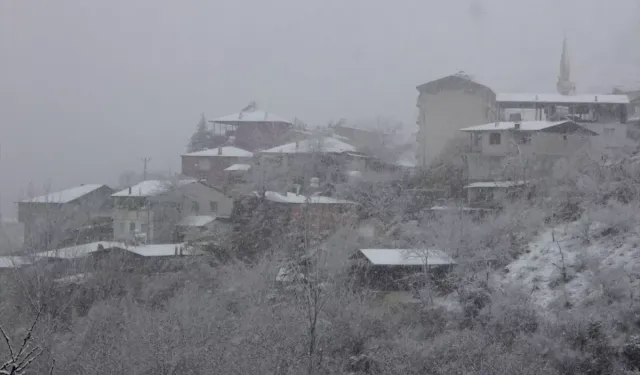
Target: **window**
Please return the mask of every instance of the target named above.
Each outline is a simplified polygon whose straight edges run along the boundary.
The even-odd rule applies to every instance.
[[[199,206],[198,202],[192,202],[192,213],[196,214],[194,215],[199,215]]]
[[[125,233],[126,229],[125,222],[120,222],[120,231],[121,233]]]
[[[605,128],[604,131],[604,135],[608,137],[612,137],[615,131],[615,129],[613,128]]]
[[[143,223],[143,224],[140,225],[140,229],[141,233],[145,233],[146,234],[148,229],[148,225]]]
[[[129,227],[129,232],[131,233],[135,233],[135,222],[130,222]]]
[[[213,201],[210,201],[210,211],[214,213],[217,212],[218,208],[218,206],[217,202]]]
[[[501,134],[499,133],[492,133],[490,134],[489,143],[491,145],[497,145],[501,144]]]
[[[568,140],[567,135],[563,135],[563,140],[566,141]]]

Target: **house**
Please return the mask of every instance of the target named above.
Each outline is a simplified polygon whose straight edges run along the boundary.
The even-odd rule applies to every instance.
[[[88,272],[103,270],[133,272],[157,272],[162,265],[162,261],[185,256],[201,255],[201,252],[182,243],[168,244],[148,244],[133,246],[121,242],[107,241],[101,241],[81,245],[61,248],[33,254],[33,261],[48,262],[50,272],[59,277],[64,276],[68,278],[74,278],[74,271],[76,276],[88,276]]]
[[[500,93],[495,96],[498,116],[501,121],[522,121],[526,115],[526,120],[539,121],[553,121],[571,120],[597,134],[589,140],[593,149],[602,150],[624,147],[630,143],[627,137],[628,129],[627,123],[628,117],[627,111],[630,103],[628,95],[612,95],[586,94],[570,95],[535,93]]]
[[[469,139],[466,156],[468,171],[468,178],[475,181],[482,180],[504,179],[506,174],[515,174],[520,178],[522,173],[533,173],[534,169],[541,172],[548,171],[556,160],[573,154],[590,143],[590,138],[598,134],[572,121],[563,120],[554,122],[546,121],[506,121],[496,122],[464,128],[460,131],[469,134]]]
[[[400,290],[417,289],[425,284],[427,277],[436,280],[440,278],[450,270],[456,263],[450,256],[441,250],[420,248],[414,249],[392,249],[377,248],[373,249],[358,249],[349,259],[353,261],[352,271],[357,280],[368,287],[377,290]]]
[[[283,193],[272,191],[266,191],[261,194],[256,192],[253,193],[253,202],[246,201],[248,205],[264,204],[267,213],[270,221],[278,221],[285,225],[291,224],[296,225],[303,225],[304,229],[308,229],[318,233],[326,233],[334,231],[339,228],[355,225],[358,203],[351,201],[326,196],[312,195],[307,196],[291,192]]]
[[[138,238],[148,243],[165,243],[175,241],[179,238],[176,226],[180,221],[189,216],[212,215],[220,217],[229,217],[233,208],[233,200],[219,189],[197,180],[184,180],[172,181],[148,180],[113,194],[114,204],[114,219],[113,223],[114,239],[131,241]]]
[[[54,248],[69,237],[69,232],[86,225],[92,221],[111,216],[111,201],[110,197],[113,191],[109,186],[101,184],[86,184],[28,199],[18,202],[18,220],[24,224],[24,245],[29,249],[38,248],[43,249]]]
[[[272,181],[287,188],[293,185],[308,186],[313,178],[317,178],[320,185],[333,184],[346,181],[346,171],[353,171],[364,170],[366,163],[366,158],[362,155],[358,154],[354,146],[333,137],[327,137],[319,136],[286,144],[262,151],[258,155],[254,173],[260,174],[267,182]],[[272,189],[281,186],[267,186]]]
[[[417,123],[418,127],[416,161],[419,166],[427,166],[445,150],[451,140],[457,137],[459,129],[477,124],[487,123],[495,120],[495,93],[488,87],[476,82],[463,72],[451,75],[417,86],[419,94],[417,100],[418,114]]]
[[[224,186],[227,182],[227,176],[226,172],[230,167],[240,164],[250,164],[253,156],[252,152],[233,146],[222,146],[212,149],[199,151],[181,155],[182,161],[182,174],[189,177],[205,181],[207,184],[218,187]]]
[[[293,123],[290,121],[271,113],[258,109],[256,103],[253,102],[240,112],[218,118],[210,122],[217,126],[229,127],[234,136],[234,145],[245,150],[254,151],[270,148],[276,146],[286,139],[288,132],[293,128]]]

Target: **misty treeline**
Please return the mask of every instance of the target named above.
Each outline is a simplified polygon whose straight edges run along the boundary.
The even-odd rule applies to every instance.
[[[259,198],[246,212],[236,212],[238,229],[211,250],[207,256],[173,259],[135,268],[119,257],[98,268],[81,262],[62,270],[45,263],[0,274],[0,374],[446,374],[633,374],[640,370],[640,303],[632,282],[640,275],[633,272],[592,278],[592,289],[602,291],[587,302],[566,298],[544,310],[534,304],[526,287],[498,284],[493,279],[507,271],[505,266],[530,250],[528,244],[544,231],[574,224],[575,232],[569,234],[587,243],[608,237],[619,242],[632,237],[640,224],[640,166],[629,153],[613,160],[583,154],[556,163],[550,176],[535,181],[534,192],[505,201],[501,210],[478,217],[460,212],[450,213],[417,212],[405,193],[413,189],[444,191],[452,198],[463,198],[464,168],[455,161],[443,159],[428,170],[397,182],[361,179],[341,192],[362,203],[357,213],[360,222],[375,222],[376,236],[361,235],[354,225],[341,227],[327,236],[303,213],[294,224],[269,219]],[[349,258],[355,248],[443,248],[458,264],[444,279],[427,278],[426,284],[414,292],[410,303],[401,299],[401,294],[381,294],[370,290],[352,276]],[[598,263],[574,264],[562,257],[554,287],[562,288],[575,272],[597,271]],[[294,277],[285,282],[277,278],[283,266],[293,270]],[[530,173],[534,166],[522,166],[508,173]]]

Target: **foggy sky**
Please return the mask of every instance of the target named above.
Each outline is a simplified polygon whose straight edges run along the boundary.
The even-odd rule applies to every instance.
[[[152,157],[150,169],[179,171],[180,155],[202,112],[210,119],[236,112],[253,99],[268,112],[318,125],[343,117],[354,120],[382,115],[415,125],[416,85],[462,70],[500,91],[554,91],[563,33],[569,38],[573,77],[580,91],[610,90],[612,84],[640,84],[640,55],[636,51],[640,41],[638,0],[460,0],[449,2],[426,0],[312,0],[229,0],[121,0],[99,1],[73,0],[0,0],[0,201],[4,215],[14,216],[14,203],[30,182],[37,188],[47,184],[56,190],[82,183],[115,183],[121,171],[142,168],[141,157]]]

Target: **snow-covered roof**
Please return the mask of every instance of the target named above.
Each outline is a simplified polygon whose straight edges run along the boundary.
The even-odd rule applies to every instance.
[[[281,123],[292,124],[292,122],[276,115],[265,111],[256,109],[258,110],[240,112],[218,118],[211,122],[218,123],[236,124],[243,123],[262,123],[266,122],[275,123]]]
[[[237,147],[231,146],[222,146],[222,147],[204,150],[194,152],[181,155],[183,156],[200,156],[207,157],[211,156],[234,157],[247,157],[249,158],[253,156],[252,152]]]
[[[247,171],[251,169],[251,165],[249,164],[234,164],[229,167],[223,170],[226,171]]]
[[[529,182],[525,181],[487,181],[485,182],[479,182],[471,183],[463,188],[506,188],[526,185]]]
[[[55,279],[53,281],[57,283],[82,283],[93,277],[93,273],[77,273],[79,274],[75,274]]]
[[[265,194],[266,199],[273,202],[295,204],[303,204],[307,203],[314,204],[357,204],[356,202],[345,200],[338,199],[331,197],[313,195],[308,197],[303,195],[299,195],[294,193],[289,192],[285,195],[272,191],[266,191]]]
[[[30,258],[21,256],[0,256],[0,269],[5,268],[18,268],[22,266],[28,265],[32,263],[32,261]]]
[[[129,188],[124,189],[112,195],[112,197],[144,197],[155,196],[167,192],[173,187],[181,187],[198,181],[194,179],[188,179],[186,180],[173,181],[153,180],[148,180],[140,183]]]
[[[550,122],[548,121],[530,121],[514,122],[510,121],[494,122],[460,129],[460,131],[467,132],[499,131],[516,129],[516,124],[519,123],[521,127],[517,130],[524,131],[538,131],[542,130],[567,123],[575,124],[574,122],[565,120],[565,121]]]
[[[21,203],[68,203],[73,201],[81,197],[105,186],[104,184],[85,184],[60,191],[21,201]]]
[[[420,266],[425,264],[429,266],[434,265],[453,265],[457,263],[448,255],[441,250],[431,249],[360,249],[359,252],[363,255],[374,265],[403,266]]]
[[[44,258],[55,258],[68,259],[81,258],[98,251],[100,244],[105,250],[113,248],[117,248],[143,256],[171,256],[175,255],[175,246],[184,248],[184,244],[159,244],[135,246],[129,246],[120,242],[101,241],[53,250],[35,254],[34,256]],[[183,255],[193,255],[196,253],[183,248]]]
[[[494,211],[493,209],[485,208],[462,207],[450,206],[434,206],[430,208],[427,210],[436,211],[454,211],[458,212],[459,211],[468,212],[489,211]]]
[[[216,216],[204,215],[200,215],[196,216],[188,216],[184,218],[177,223],[178,226],[193,227],[201,227],[206,225],[210,223],[216,219]]]
[[[125,248],[125,250],[130,251],[139,255],[147,257],[174,256],[176,251],[176,247],[181,248],[182,246],[183,250],[182,255],[196,255],[196,252],[189,250],[182,244],[158,244],[146,245],[130,247]]]
[[[356,147],[332,137],[322,137],[317,139],[313,138],[297,142],[294,142],[279,146],[263,151],[261,153],[311,153],[313,152],[328,153],[356,152]]]
[[[496,102],[511,103],[552,103],[575,104],[629,104],[629,97],[626,95],[615,95],[609,94],[605,95],[593,94],[566,95],[556,94],[515,93],[498,93],[496,96]]]
[[[100,245],[105,249],[116,247],[120,247],[124,248],[124,244],[119,242],[101,241],[79,245],[42,252],[35,254],[36,257],[54,258],[71,259],[84,257],[94,252],[97,252]]]

